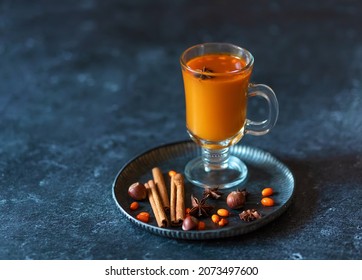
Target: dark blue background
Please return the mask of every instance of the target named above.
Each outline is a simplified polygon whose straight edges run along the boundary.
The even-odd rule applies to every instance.
[[[362,17],[362,2],[357,0],[337,1],[225,1],[215,0],[151,1],[93,0],[71,1],[21,1],[1,0],[0,8],[0,259],[362,259],[361,189],[362,185]],[[296,192],[293,204],[281,217],[264,228],[249,234],[228,239],[199,242],[179,241],[153,235],[132,224],[121,215],[112,198],[111,188],[114,178],[123,164],[142,151],[165,143],[186,139],[183,87],[178,59],[182,51],[192,45],[208,41],[221,41],[233,43],[249,49],[255,57],[253,81],[270,85],[276,91],[280,104],[280,118],[272,133],[262,137],[246,136],[242,142],[270,152],[288,166],[296,177]],[[252,103],[250,111],[259,112]]]

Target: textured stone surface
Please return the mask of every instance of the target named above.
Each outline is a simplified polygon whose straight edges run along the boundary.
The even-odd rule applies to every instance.
[[[362,259],[361,189],[362,185],[362,49],[360,1],[185,1],[98,1],[94,0],[72,1],[18,1],[2,0],[0,7],[0,259],[296,259]],[[246,136],[243,143],[267,150],[290,167],[296,178],[296,194],[293,204],[278,220],[255,232],[226,240],[191,242],[168,239],[150,234],[131,224],[123,218],[112,199],[111,188],[114,178],[123,164],[142,151],[161,144],[188,138],[185,131],[183,90],[178,57],[185,48],[204,41],[226,41],[248,48],[255,56],[254,81],[270,85],[277,92],[281,110],[278,124],[270,134],[260,137]]]

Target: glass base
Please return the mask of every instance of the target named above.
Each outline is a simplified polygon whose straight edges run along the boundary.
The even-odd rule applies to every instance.
[[[246,181],[248,173],[247,166],[238,158],[234,156],[229,156],[226,164],[221,168],[211,168],[205,165],[205,160],[200,156],[188,162],[185,168],[185,175],[188,180],[194,184],[201,187],[218,187],[221,189],[230,188],[237,185],[242,184]]]

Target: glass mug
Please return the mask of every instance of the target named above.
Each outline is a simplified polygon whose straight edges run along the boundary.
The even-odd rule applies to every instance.
[[[253,67],[254,59],[250,52],[238,46],[226,43],[205,43],[191,47],[182,53],[180,60],[184,85],[186,108],[186,122],[187,130],[192,140],[202,148],[202,155],[188,162],[185,168],[185,175],[188,180],[198,186],[203,186],[226,188],[232,187],[244,182],[247,177],[248,170],[246,166],[239,158],[230,155],[229,147],[238,142],[246,134],[259,136],[268,133],[277,121],[279,110],[277,99],[272,89],[262,84],[253,84],[249,82]],[[263,97],[268,103],[268,118],[259,122],[247,119],[247,107],[248,99],[255,96]]]

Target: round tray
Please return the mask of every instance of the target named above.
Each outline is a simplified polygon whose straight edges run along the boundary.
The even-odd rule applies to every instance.
[[[158,166],[162,169],[167,186],[169,183],[168,171],[173,170],[182,173],[185,165],[188,161],[201,154],[200,148],[191,141],[166,144],[147,151],[135,157],[123,166],[116,177],[112,189],[113,197],[118,207],[127,219],[144,229],[156,234],[172,238],[201,240],[206,239],[222,238],[244,234],[255,230],[273,221],[285,211],[290,204],[294,191],[294,177],[288,168],[269,153],[259,149],[247,146],[237,145],[230,148],[231,154],[240,158],[247,165],[249,172],[247,180],[242,186],[221,190],[223,194],[221,198],[217,200],[208,199],[208,203],[216,208],[228,208],[225,201],[228,193],[237,188],[245,188],[248,193],[245,207],[239,210],[231,210],[228,226],[220,227],[213,223],[210,218],[201,218],[206,224],[206,230],[197,230],[185,231],[180,227],[161,228],[157,226],[150,204],[147,200],[140,202],[140,208],[135,211],[130,211],[129,206],[133,200],[127,195],[128,187],[135,182],[146,182],[152,178],[151,168]],[[192,184],[185,179],[185,201],[186,207],[191,207],[191,193],[201,199],[203,189]],[[272,196],[275,202],[275,206],[267,207],[261,205],[261,190],[266,187],[271,187],[275,190]],[[240,219],[238,214],[244,210],[253,208],[257,209],[262,217],[250,222],[245,222]],[[135,218],[140,211],[147,211],[152,215],[149,223],[141,222]]]

